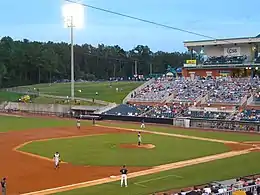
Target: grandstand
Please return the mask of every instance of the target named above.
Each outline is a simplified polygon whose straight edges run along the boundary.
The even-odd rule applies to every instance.
[[[167,75],[151,79],[136,90],[130,93],[125,101],[126,105],[121,105],[108,112],[102,114],[106,115],[131,116],[158,119],[181,119],[179,118],[202,120],[214,120],[209,125],[207,121],[204,125],[208,127],[230,128],[251,129],[250,125],[248,126],[238,126],[234,123],[230,124],[229,121],[225,124],[215,120],[249,122],[260,122],[260,82],[258,68],[260,65],[260,52],[259,48],[260,42],[260,37],[250,37],[246,38],[241,38],[214,40],[192,41],[183,43],[191,53],[191,59],[186,61],[182,70],[182,76],[178,75],[169,78]],[[203,126],[201,122],[196,121],[194,126]],[[260,126],[254,126],[253,129],[260,129]]]

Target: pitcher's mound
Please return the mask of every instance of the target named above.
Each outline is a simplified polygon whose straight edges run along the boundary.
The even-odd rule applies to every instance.
[[[136,144],[121,144],[120,147],[125,148],[141,148],[150,149],[155,148],[155,145],[151,144],[141,144],[140,146]]]

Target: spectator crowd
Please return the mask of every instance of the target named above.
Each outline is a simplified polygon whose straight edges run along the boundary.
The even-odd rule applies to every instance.
[[[259,88],[260,84],[260,78],[237,78],[223,77],[225,78],[210,79],[203,79],[187,80],[180,78],[181,79],[168,80],[165,78],[158,78],[148,85],[137,91],[132,94],[129,104],[121,105],[103,114],[129,116],[147,117],[154,118],[166,118],[187,117],[209,119],[225,119],[239,121],[260,121],[260,110],[245,109],[233,113],[221,111],[197,110],[190,110],[191,107],[196,107],[196,103],[204,101],[204,104],[209,106],[214,105],[226,105],[239,106],[250,97],[256,102],[260,102]],[[145,103],[153,103],[149,105]]]

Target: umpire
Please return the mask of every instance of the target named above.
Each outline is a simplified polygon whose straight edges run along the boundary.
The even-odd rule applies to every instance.
[[[4,178],[1,180],[2,194],[2,195],[6,195],[6,178]]]

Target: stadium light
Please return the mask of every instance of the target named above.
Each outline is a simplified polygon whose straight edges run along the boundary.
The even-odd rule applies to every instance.
[[[62,14],[64,21],[64,27],[66,28],[70,28],[70,32],[71,52],[71,99],[74,100],[74,86],[75,82],[74,73],[74,34],[74,28],[79,29],[83,28],[84,24],[84,8],[82,5],[75,3],[64,3],[62,7]]]

